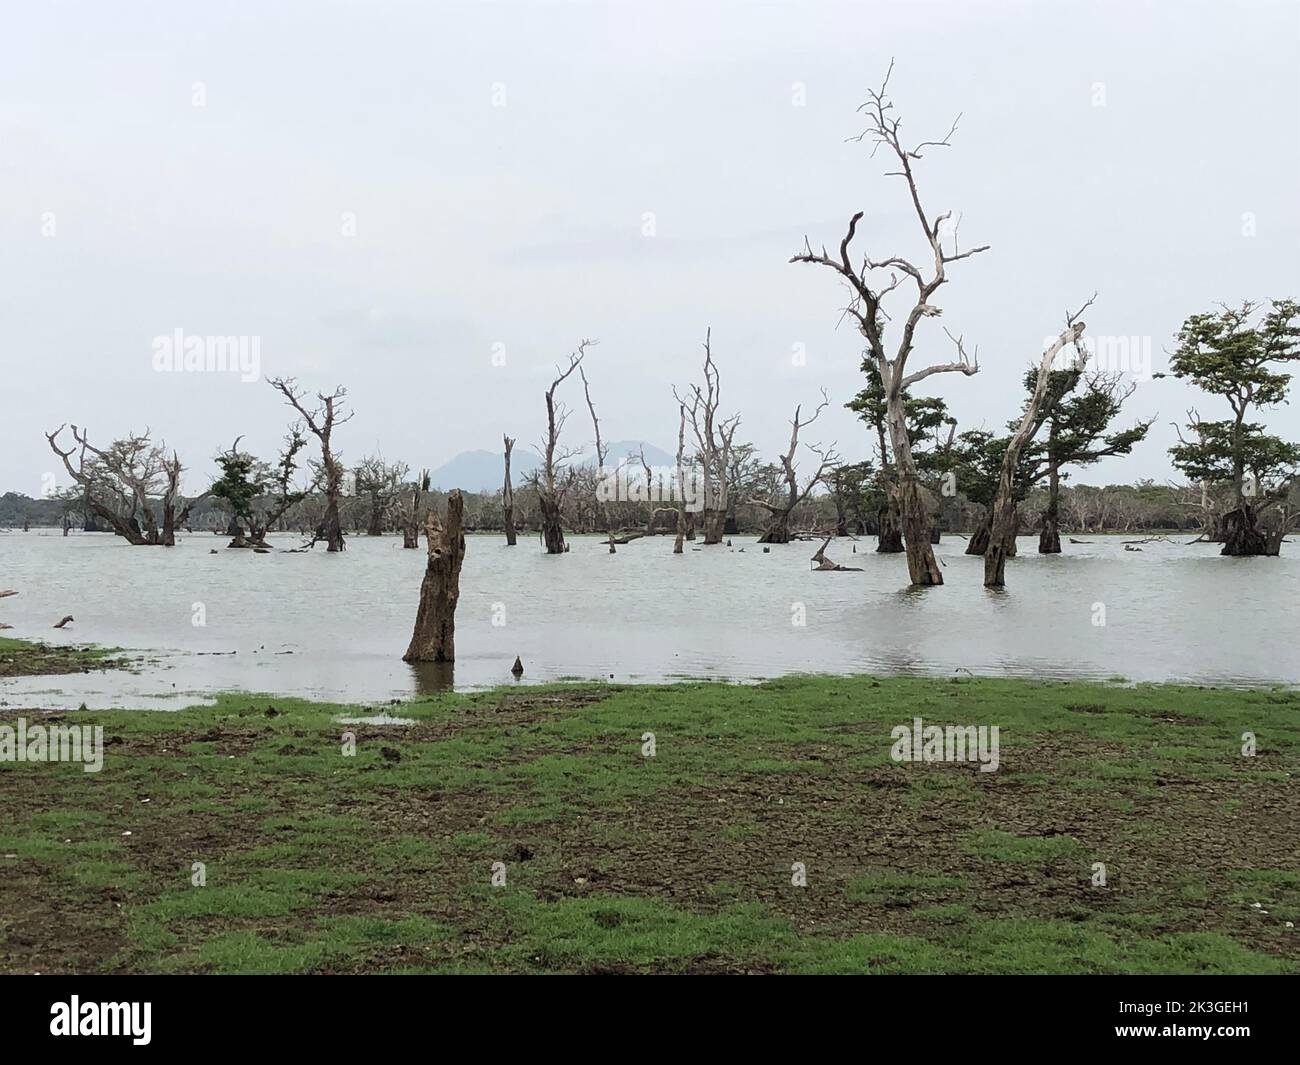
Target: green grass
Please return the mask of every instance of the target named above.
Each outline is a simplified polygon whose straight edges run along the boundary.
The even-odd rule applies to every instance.
[[[394,707],[346,707],[236,694],[184,712],[81,712],[42,719],[102,725],[109,742],[100,774],[61,764],[0,762],[0,970],[18,972],[648,972],[1099,973],[1300,972],[1300,872],[1294,825],[1300,822],[1300,693],[1010,680],[795,677],[752,686],[705,683],[647,687],[562,686],[432,695]],[[890,729],[918,715],[928,724],[999,725],[1001,767],[892,762]],[[382,710],[415,721],[410,727],[340,725],[336,717]],[[1258,736],[1258,755],[1242,757],[1241,733]],[[641,756],[643,733],[655,732],[657,756]],[[343,733],[355,734],[356,756],[343,755]]]
[[[0,637],[0,677],[10,677],[64,674],[123,667],[125,663],[118,657],[120,650],[87,646],[55,645],[15,638]]]

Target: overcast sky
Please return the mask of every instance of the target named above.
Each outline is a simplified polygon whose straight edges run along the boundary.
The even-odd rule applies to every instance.
[[[927,207],[960,215],[963,242],[993,249],[951,268],[940,321],[926,323],[913,364],[952,357],[943,324],[980,347],[980,374],[929,378],[923,388],[948,399],[963,428],[1002,426],[1020,404],[1020,375],[1070,309],[1098,290],[1088,332],[1148,342],[1157,371],[1180,321],[1219,302],[1300,295],[1300,6],[1288,3],[993,2],[573,3],[86,2],[8,4],[0,47],[0,320],[3,324],[0,489],[36,494],[56,467],[42,433],[66,421],[88,426],[96,443],[146,425],[181,452],[194,490],[211,474],[213,453],[242,433],[254,449],[272,450],[290,414],[268,384],[224,374],[155,372],[153,338],[173,333],[259,337],[262,376],[291,375],[313,389],[345,384],[358,414],[337,436],[346,460],[379,449],[418,468],[517,435],[521,447],[539,440],[550,370],[583,336],[600,338],[587,367],[605,435],[675,449],[676,411],[670,388],[695,376],[706,326],[723,375],[724,403],[769,458],[786,442],[792,405],[831,394],[821,433],[851,459],[869,454],[868,434],[842,406],[861,386],[859,336],[838,317],[845,295],[827,269],[786,263],[804,239],[835,245],[853,211],[866,211],[856,247],[877,257],[923,254],[903,183],[850,137],[863,126],[855,110],[894,57],[893,97],[914,140],[942,137],[957,112],[964,114],[951,148],[929,152],[917,170]],[[1144,382],[1128,408],[1160,422],[1135,455],[1083,474],[1086,481],[1168,480],[1169,423],[1194,403],[1207,418],[1226,410],[1177,381]],[[568,388],[574,440],[590,435],[578,381]],[[1268,416],[1276,431],[1300,439],[1296,404]]]

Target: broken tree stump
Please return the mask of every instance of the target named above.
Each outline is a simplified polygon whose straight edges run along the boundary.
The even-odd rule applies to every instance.
[[[426,520],[427,562],[420,593],[420,600],[412,638],[402,660],[409,662],[454,662],[454,638],[455,612],[459,595],[459,579],[465,552],[465,540],[463,530],[463,498],[459,490],[453,490],[448,497],[446,523],[440,522],[436,510],[431,508]]]

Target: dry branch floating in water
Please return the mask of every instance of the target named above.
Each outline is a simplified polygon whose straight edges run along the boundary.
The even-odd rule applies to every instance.
[[[827,536],[811,560],[816,564],[815,571],[863,571],[858,567],[848,567],[837,564],[825,556],[825,549],[829,543],[831,538]]]

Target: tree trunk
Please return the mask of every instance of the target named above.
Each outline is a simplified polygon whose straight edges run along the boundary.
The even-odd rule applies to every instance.
[[[1223,546],[1221,555],[1237,557],[1258,556],[1269,554],[1269,542],[1259,526],[1257,516],[1248,502],[1243,501],[1237,508],[1224,514],[1221,520],[1221,527],[1223,535]]]
[[[426,526],[428,549],[426,571],[422,581],[418,611],[411,641],[403,658],[408,662],[451,662],[455,660],[454,641],[455,612],[459,595],[459,579],[465,552],[465,540],[463,532],[463,498],[459,490],[453,490],[448,496],[446,526],[439,522],[436,511],[430,509]]]
[[[332,479],[327,489],[327,505],[321,528],[321,534],[327,543],[327,552],[342,552],[345,548],[343,532],[341,527],[338,496],[338,486]]]
[[[547,554],[563,554],[566,547],[559,506],[556,500],[542,492],[539,496],[539,504],[541,512],[541,535]]]
[[[376,537],[383,535],[383,508],[377,501],[372,507],[369,521],[366,533],[367,536]]]
[[[1291,522],[1289,514],[1284,511],[1283,517],[1276,526],[1266,534],[1266,555],[1273,557],[1280,556],[1280,549],[1282,544],[1291,528]],[[65,526],[65,536],[67,531]]]
[[[716,545],[722,543],[726,517],[725,510],[717,509],[704,509],[703,514],[704,536],[704,545]]]
[[[503,499],[503,523],[507,546],[516,546],[517,536],[514,520],[514,501],[511,477],[511,455],[515,440],[503,435],[505,453]]]
[[[1022,452],[1032,439],[1040,426],[1044,405],[1048,400],[1048,385],[1054,360],[1067,344],[1073,344],[1081,359],[1082,355],[1078,345],[1086,326],[1071,316],[1068,327],[1044,352],[1039,364],[1035,390],[1028,403],[1019,425],[1011,437],[1003,457],[991,510],[989,547],[985,554],[985,587],[1001,588],[1005,584],[1005,559],[1015,552],[1015,536],[1018,524],[1017,503],[1015,496],[1015,479]]]
[[[878,553],[900,553],[904,551],[900,519],[896,502],[891,496],[878,512]]]
[[[770,522],[764,530],[758,541],[761,544],[784,544],[790,542],[789,523],[790,511],[773,512]]]
[[[942,585],[944,581],[930,542],[929,531],[929,520],[924,500],[921,495],[919,482],[909,473],[903,473],[900,485],[900,505],[904,543],[910,579],[913,585],[926,586]]]
[[[1003,587],[1005,583],[1005,560],[1010,557],[1015,557],[1017,549],[1015,539],[1018,527],[1017,502],[1011,498],[1009,490],[1005,493],[1000,492],[993,508],[985,553],[985,587]]]
[[[1057,466],[1052,466],[1049,471],[1049,489],[1048,504],[1042,515],[1038,552],[1044,554],[1061,553],[1061,542],[1059,532],[1059,479]]]
[[[983,555],[986,551],[990,536],[990,514],[986,516],[974,531],[966,547],[965,554],[970,555]]]
[[[898,485],[898,506],[910,580],[913,585],[924,586],[943,585],[943,577],[931,546],[929,532],[930,521],[911,451],[902,398],[891,394],[889,408],[889,428]]]
[[[834,501],[836,509],[836,523],[835,536],[842,537],[848,535],[848,519],[843,494],[842,476],[841,472],[837,471],[834,483]]]

